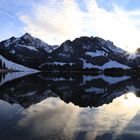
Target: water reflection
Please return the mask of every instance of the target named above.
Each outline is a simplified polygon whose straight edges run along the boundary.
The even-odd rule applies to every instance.
[[[0,86],[0,98],[10,103],[16,103],[26,108],[33,104],[37,103],[47,98],[48,97],[60,97],[63,101],[67,103],[72,102],[72,103],[81,107],[88,107],[86,106],[94,107],[103,106],[101,105],[111,103],[113,99],[122,95],[129,92],[133,92],[138,96],[139,96],[140,88],[140,80],[137,78],[133,78],[128,76],[116,77],[111,77],[103,75],[97,76],[90,75],[74,74],[56,74],[56,75],[49,73],[38,73],[36,74],[35,74],[24,76],[20,78],[13,79],[7,82],[6,82]]]
[[[0,138],[5,140],[8,139],[24,139],[35,139],[40,140],[38,139],[47,140],[45,139],[54,140],[98,140],[112,140],[110,139],[119,140],[126,139],[130,140],[135,139],[139,139],[140,135],[139,131],[140,127],[139,123],[140,119],[140,100],[139,96],[140,86],[139,84],[140,82],[138,78],[128,77],[129,76],[117,77],[107,77],[103,75],[98,76],[77,74],[63,75],[65,74],[53,75],[55,74],[36,73],[38,74],[29,75],[15,79],[10,80],[0,85],[0,128],[1,132],[0,134]],[[91,107],[97,107],[95,108],[89,108]]]

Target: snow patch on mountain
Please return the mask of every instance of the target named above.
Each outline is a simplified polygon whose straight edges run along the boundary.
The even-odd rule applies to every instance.
[[[86,61],[85,59],[81,59],[83,62],[83,67],[84,69],[89,68],[89,69],[93,68],[97,68],[103,70],[109,68],[117,68],[128,69],[131,68],[123,64],[121,64],[115,61],[110,60],[110,61],[101,66],[95,65]]]
[[[92,57],[105,56],[105,52],[103,51],[96,50],[96,52],[87,52],[84,54],[88,55]]]
[[[5,47],[9,48],[12,43],[17,41],[19,39],[17,38],[12,41],[11,38],[6,40],[5,41],[4,43]]]
[[[51,64],[60,65],[62,66],[66,64],[67,63],[62,62],[58,62],[56,61]]]
[[[89,68],[90,69],[91,68],[95,68],[95,67],[92,63],[88,63],[85,59],[81,59],[83,62],[83,67],[84,69]]]
[[[10,53],[15,54],[16,52],[17,51],[14,50],[10,51]]]
[[[21,45],[17,45],[19,46],[30,50],[37,51],[38,51],[35,47],[31,46]]]
[[[115,61],[110,60],[110,61],[106,63],[102,66],[100,66],[104,68],[102,69],[113,68],[120,68],[127,69],[131,68],[123,64],[121,64]]]

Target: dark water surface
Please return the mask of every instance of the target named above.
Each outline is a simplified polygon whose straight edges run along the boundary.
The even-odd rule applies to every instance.
[[[126,76],[118,77],[113,77],[102,75],[96,76],[92,75],[74,74],[53,74],[39,73],[35,74],[23,73],[9,73],[7,74],[0,74],[0,140],[134,140],[139,140],[140,138],[140,79],[138,78]]]

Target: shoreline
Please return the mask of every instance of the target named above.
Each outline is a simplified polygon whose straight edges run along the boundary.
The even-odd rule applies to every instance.
[[[0,73],[4,73],[11,72],[18,72],[16,70],[6,69],[0,69]]]

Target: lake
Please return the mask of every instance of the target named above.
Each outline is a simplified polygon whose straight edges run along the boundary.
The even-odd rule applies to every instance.
[[[119,77],[114,77],[102,75],[93,75],[77,73],[70,74],[62,73],[39,73],[33,74],[21,72],[16,72],[14,73],[0,74],[0,139],[3,140],[125,140],[136,140],[140,139],[140,91],[140,79],[136,77],[131,77],[126,75]]]

